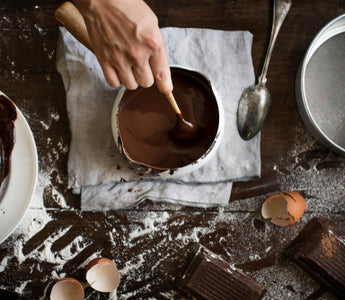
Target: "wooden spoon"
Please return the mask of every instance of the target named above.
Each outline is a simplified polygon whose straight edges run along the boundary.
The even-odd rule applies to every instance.
[[[55,17],[59,23],[65,27],[74,37],[91,51],[93,51],[88,33],[85,22],[83,17],[77,8],[70,2],[65,2],[55,10]],[[189,122],[184,119],[180,110],[172,93],[165,95],[169,101],[176,114],[177,118],[177,122],[171,133],[172,138],[178,141],[184,142],[189,141],[193,141],[197,139],[200,135],[200,127],[196,124]]]
[[[172,138],[176,140],[177,141],[185,142],[190,141],[194,141],[200,137],[201,129],[197,124],[194,124],[185,120],[182,115],[181,110],[180,110],[172,93],[166,95],[166,96],[169,101],[175,112],[177,117],[177,121],[176,124],[172,130],[171,133]]]

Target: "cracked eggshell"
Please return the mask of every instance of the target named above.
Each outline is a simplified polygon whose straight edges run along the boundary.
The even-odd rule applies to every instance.
[[[84,289],[81,283],[77,280],[73,278],[64,278],[55,283],[52,289],[50,296],[50,300],[83,300],[84,298]]]
[[[293,192],[283,192],[281,193],[273,194],[267,197],[263,202],[261,211],[262,215],[265,219],[270,219],[271,223],[280,226],[289,226],[295,224],[302,216],[304,212],[305,208],[305,201],[303,197],[299,193]]]
[[[87,266],[86,273],[86,279],[92,288],[100,292],[112,292],[118,287],[120,280],[119,272],[114,262],[106,258],[100,257],[102,258],[97,258],[92,260]]]

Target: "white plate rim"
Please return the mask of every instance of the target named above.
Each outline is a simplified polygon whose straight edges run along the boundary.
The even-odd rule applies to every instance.
[[[24,116],[17,106],[13,103],[15,105],[17,113],[17,118],[15,121],[15,127],[16,141],[12,153],[11,164],[11,168],[7,177],[3,183],[4,187],[2,198],[0,200],[0,244],[9,237],[21,222],[29,207],[36,187],[38,172],[38,162],[36,144],[31,130]],[[7,96],[0,91],[0,95],[3,95],[8,98]]]

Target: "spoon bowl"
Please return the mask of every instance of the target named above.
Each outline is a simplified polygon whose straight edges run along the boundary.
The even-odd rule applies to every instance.
[[[270,110],[271,104],[271,97],[270,93],[267,88],[263,85],[256,85],[256,86],[248,88],[244,90],[240,99],[237,114],[238,129],[240,134],[241,138],[245,140],[249,140],[255,136],[261,129],[267,117]]]
[[[240,136],[245,140],[249,140],[255,136],[260,130],[264,124],[268,115],[271,105],[271,97],[269,92],[265,85],[267,80],[266,78],[268,67],[277,36],[285,18],[292,4],[292,0],[274,0],[274,9],[272,29],[270,40],[262,72],[258,80],[258,84],[253,87],[248,88],[243,92],[239,102],[237,114],[237,125]]]
[[[177,120],[176,124],[172,130],[171,135],[174,140],[178,142],[183,142],[183,143],[196,141],[200,136],[201,131],[201,127],[196,124],[187,121],[179,115],[177,115]]]
[[[180,142],[192,142],[196,140],[200,137],[200,126],[193,122],[185,120],[179,107],[172,93],[171,93],[167,95],[166,96],[175,112],[177,118],[176,123],[174,127],[171,132],[171,136],[175,141]]]

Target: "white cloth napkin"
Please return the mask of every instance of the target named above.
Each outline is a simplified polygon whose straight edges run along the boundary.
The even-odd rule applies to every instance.
[[[245,31],[230,32],[206,29],[178,28],[164,28],[162,31],[170,64],[180,66],[201,72],[207,75],[220,95],[225,111],[225,129],[222,141],[216,155],[200,169],[176,179],[155,180],[142,178],[136,173],[129,169],[127,162],[117,150],[112,136],[110,122],[112,106],[118,90],[108,87],[95,56],[68,33],[65,29],[61,27],[57,56],[57,69],[61,74],[66,90],[67,108],[72,138],[70,148],[68,164],[68,186],[76,193],[81,193],[81,209],[86,210],[100,210],[119,209],[132,206],[145,199],[158,200],[203,207],[228,204],[233,181],[249,180],[260,176],[260,134],[249,141],[242,140],[238,134],[236,122],[237,103],[243,90],[254,83],[254,75],[251,54],[252,35]]]

